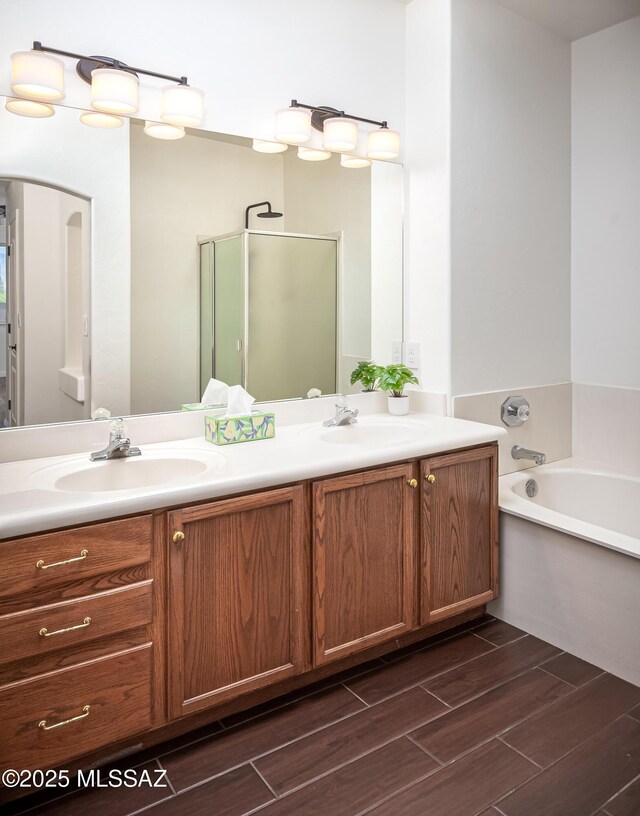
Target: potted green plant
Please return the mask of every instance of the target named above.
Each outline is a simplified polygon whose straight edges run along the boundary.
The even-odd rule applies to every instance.
[[[419,384],[418,377],[408,368],[402,364],[392,364],[385,367],[382,371],[379,382],[379,388],[388,393],[388,412],[395,415],[404,415],[408,413],[409,409],[409,396],[403,393],[404,387],[408,384]]]
[[[370,361],[360,361],[352,373],[350,379],[351,386],[359,382],[362,383],[363,391],[367,392],[371,392],[376,390],[378,386],[378,382],[383,372],[383,368]]]

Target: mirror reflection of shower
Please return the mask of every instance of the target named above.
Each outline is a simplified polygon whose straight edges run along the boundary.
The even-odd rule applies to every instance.
[[[271,202],[267,201],[263,201],[255,204],[250,205],[246,208],[245,215],[245,229],[249,229],[249,220],[250,210],[267,206],[266,207],[268,208],[266,212],[257,213],[257,217],[262,218],[274,219],[283,217],[283,213],[272,210]]]

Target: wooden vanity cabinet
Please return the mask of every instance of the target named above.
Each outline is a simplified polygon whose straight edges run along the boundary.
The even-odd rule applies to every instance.
[[[308,666],[308,570],[309,552],[303,486],[294,486],[169,512],[168,535],[170,548],[168,586],[169,624],[169,714],[175,718],[204,709],[301,672]]]
[[[421,465],[420,617],[420,625],[425,625],[483,605],[498,596],[498,452],[496,444],[422,460]]]
[[[417,532],[416,519],[417,474],[413,464],[402,464],[319,481],[313,484],[313,635],[314,665],[321,665],[397,637],[414,628],[416,595],[415,562]]]

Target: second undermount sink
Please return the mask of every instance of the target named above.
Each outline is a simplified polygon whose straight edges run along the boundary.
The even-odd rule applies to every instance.
[[[144,451],[140,457],[129,457],[96,462],[76,458],[44,468],[33,476],[40,486],[70,492],[92,493],[161,487],[198,479],[208,471],[222,469],[227,463],[222,455],[214,451],[201,454],[196,451],[178,451],[164,452]]]
[[[305,433],[312,435],[320,441],[340,445],[351,445],[355,446],[404,444],[410,441],[425,430],[417,423],[406,422],[393,420],[385,421],[368,421],[366,416],[354,424],[327,428],[323,426],[305,429]]]

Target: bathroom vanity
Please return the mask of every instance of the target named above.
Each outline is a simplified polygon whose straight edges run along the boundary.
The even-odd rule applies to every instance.
[[[67,493],[66,513],[84,522],[45,532],[41,515],[36,534],[20,533],[14,519],[11,536],[0,542],[0,764],[1,768],[74,768],[157,743],[481,615],[498,590],[497,428],[448,418],[413,415],[398,426],[366,416],[354,432],[375,439],[361,446],[348,429],[331,429],[342,444],[319,439],[314,426],[281,428],[276,439],[221,452],[193,441],[198,456],[224,457],[225,462],[193,487],[111,491],[109,495]],[[129,467],[127,461],[95,464],[91,467]],[[65,513],[65,498],[48,509],[52,513]],[[394,437],[396,427],[405,427],[405,440]],[[386,435],[393,443],[374,444]]]

